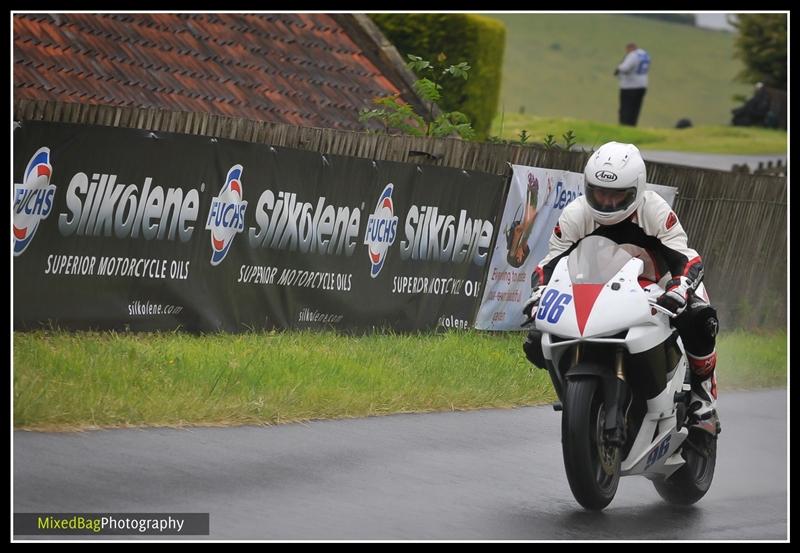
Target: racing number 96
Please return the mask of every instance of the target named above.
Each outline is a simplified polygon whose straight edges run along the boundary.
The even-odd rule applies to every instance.
[[[541,299],[537,313],[537,319],[542,320],[546,319],[549,323],[554,324],[558,322],[564,311],[565,306],[571,301],[572,296],[565,294],[561,294],[555,289],[549,289]]]

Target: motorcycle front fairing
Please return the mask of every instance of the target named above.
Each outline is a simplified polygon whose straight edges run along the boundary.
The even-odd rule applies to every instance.
[[[537,310],[535,320],[536,329],[542,332],[542,349],[545,358],[558,367],[559,355],[568,346],[578,342],[623,343],[632,355],[651,349],[670,337],[671,330],[667,316],[651,308],[647,298],[658,294],[658,286],[650,286],[649,293],[643,290],[638,281],[643,265],[642,260],[631,257],[611,278],[602,283],[573,283],[568,267],[568,259],[562,259],[556,266]]]

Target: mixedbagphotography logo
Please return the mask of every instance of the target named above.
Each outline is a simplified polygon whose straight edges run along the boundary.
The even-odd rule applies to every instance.
[[[50,160],[50,150],[46,147],[40,147],[34,154],[28,163],[23,176],[23,183],[14,183],[14,203],[13,222],[14,256],[21,255],[31,242],[42,220],[46,219],[52,211],[56,186],[50,183],[53,170]]]
[[[368,253],[371,264],[370,276],[375,279],[381,271],[388,254],[388,248],[396,241],[398,217],[394,215],[394,210],[392,197],[393,189],[393,183],[388,183],[380,195],[373,214],[369,215],[364,242],[368,247]]]
[[[224,184],[217,197],[213,197],[205,229],[211,230],[211,238],[212,254],[210,262],[212,266],[219,265],[226,256],[236,235],[244,230],[244,219],[247,202],[242,199],[243,195],[241,179],[243,170],[242,166],[237,164],[231,167],[228,173]]]
[[[14,513],[14,536],[34,536],[49,535],[53,536],[76,535],[209,535],[209,513],[41,513]]]

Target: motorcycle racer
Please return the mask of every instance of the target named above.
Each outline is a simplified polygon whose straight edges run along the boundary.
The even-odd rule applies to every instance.
[[[665,290],[656,303],[677,315],[672,321],[683,342],[689,362],[691,375],[691,394],[690,405],[692,425],[702,428],[713,435],[720,431],[716,405],[717,395],[715,370],[717,358],[715,344],[719,322],[703,285],[704,267],[700,254],[688,246],[688,238],[676,215],[667,202],[655,192],[646,189],[646,167],[639,150],[632,144],[610,142],[601,146],[589,159],[584,170],[585,193],[566,206],[549,240],[549,250],[532,274],[532,292],[522,311],[531,318],[558,261],[572,251],[580,240],[589,235],[604,236],[630,248],[630,253],[644,262],[644,271],[640,278],[641,286],[656,283]],[[532,331],[523,347],[528,358],[536,366],[545,367],[538,334]]]

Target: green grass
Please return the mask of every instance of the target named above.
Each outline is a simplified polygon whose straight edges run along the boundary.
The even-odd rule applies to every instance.
[[[760,387],[787,387],[787,335],[785,331],[760,334],[741,331],[721,334],[718,340],[718,356],[717,373],[718,385],[721,390],[732,389],[744,389]]]
[[[639,124],[648,127],[673,127],[680,118],[689,117],[695,125],[728,125],[731,121],[731,110],[743,103],[732,100],[735,95],[752,96],[753,86],[734,81],[734,77],[743,68],[742,61],[733,58],[734,34],[619,14],[529,14],[484,14],[504,22],[507,32],[499,111],[518,114],[523,106],[526,114],[550,117],[570,117],[609,123],[617,122],[619,95],[618,82],[612,71],[622,60],[625,45],[632,41],[647,50],[652,58],[648,91],[644,99]]]
[[[530,137],[528,143],[536,142],[541,143],[547,134],[552,134],[559,144],[564,144],[562,135],[569,130],[573,131],[579,144],[591,149],[611,140],[635,144],[642,150],[665,150],[722,154],[785,154],[787,150],[787,133],[783,131],[752,127],[704,126],[685,129],[631,127],[567,118],[551,118],[514,114],[494,117],[491,134],[509,140],[519,140],[521,130],[526,130]]]
[[[356,417],[394,413],[438,411],[531,405],[554,401],[555,397],[547,372],[531,368],[521,351],[522,333],[449,332],[445,334],[345,336],[332,333],[289,332],[222,335],[78,333],[45,331],[14,334],[14,428],[54,430],[123,426],[269,424],[316,419]],[[777,336],[729,335],[720,339],[720,390],[730,386],[785,386],[786,333]]]
[[[400,412],[434,411],[524,405],[553,398],[546,373],[531,370],[521,351],[521,337],[450,333],[435,335],[376,335],[356,338],[329,333],[291,333],[194,336],[175,334],[81,334],[36,332],[15,334],[14,371],[15,427],[78,427],[82,426],[276,423],[322,418],[355,417]]]

